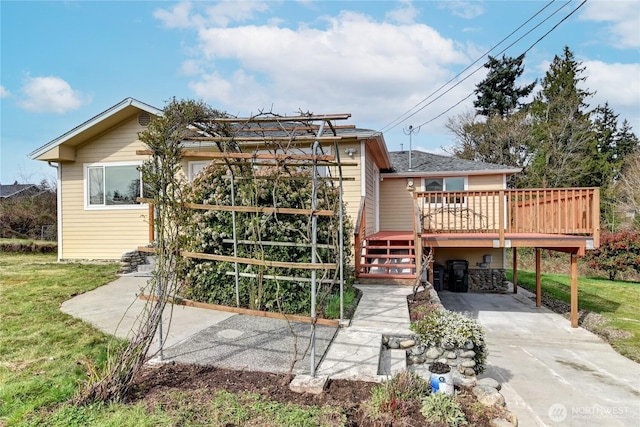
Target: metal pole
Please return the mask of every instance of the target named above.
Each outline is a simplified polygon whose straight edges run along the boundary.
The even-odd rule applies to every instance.
[[[238,247],[236,229],[236,214],[235,210],[232,210],[233,241],[234,257],[237,258],[238,254]],[[239,294],[239,280],[238,263],[237,260],[234,264],[235,281],[236,303],[237,307],[240,307]],[[231,178],[231,202],[232,206],[235,206],[235,188],[234,183],[235,181],[233,172],[230,168]]]
[[[419,133],[421,127],[415,128],[411,125],[407,128],[409,129],[404,129],[403,132],[410,137],[409,152],[409,171],[413,170],[412,169],[412,134],[415,133]]]
[[[159,303],[162,304],[162,286],[163,278],[162,274],[163,270],[161,266],[161,268],[157,268],[156,277],[156,291]],[[158,327],[158,332],[159,354],[160,360],[163,360],[163,316],[161,311],[160,315],[160,319]],[[158,225],[162,225],[159,221],[159,209],[157,203],[154,206],[154,215],[156,227],[154,229],[154,233],[156,244],[157,246],[159,242],[159,238]]]
[[[340,302],[340,324],[342,324],[344,317],[344,244],[344,232],[343,225],[344,227],[343,208],[343,179],[340,156],[340,153],[337,141],[334,144],[338,166],[339,180],[339,268]]]
[[[314,158],[312,172],[312,199],[311,203],[312,217],[312,223],[311,262],[316,264],[317,258],[317,215],[314,213],[317,208],[318,182],[317,177],[318,173],[317,166],[317,159]],[[310,366],[311,377],[315,377],[316,373],[315,358],[316,345],[315,341],[316,323],[316,269],[311,271],[311,343]],[[318,150],[320,143],[316,140],[313,145],[312,152],[314,156],[318,155]],[[318,138],[322,135],[324,128],[324,122],[322,122],[318,131]]]

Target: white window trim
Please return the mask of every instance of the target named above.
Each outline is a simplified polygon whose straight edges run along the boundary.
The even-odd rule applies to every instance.
[[[204,167],[208,166],[211,162],[210,160],[200,160],[198,161],[189,161],[188,164],[188,178],[189,182],[193,182],[194,179],[197,174],[194,174],[194,171],[195,167],[200,166],[204,166]]]
[[[92,211],[113,210],[134,210],[147,209],[148,205],[144,203],[133,205],[90,205],[89,202],[90,197],[89,192],[89,187],[88,172],[90,167],[127,166],[141,166],[143,162],[137,161],[130,162],[109,162],[87,163],[83,164],[83,189],[84,209]]]
[[[452,190],[455,191],[468,191],[468,176],[438,176],[434,177],[424,177],[421,181],[422,191],[428,191],[426,188],[426,181],[430,179],[442,179],[443,183],[443,192],[449,191],[446,187],[446,180],[449,178],[463,178],[464,181],[463,190]],[[430,206],[435,207],[444,207],[450,205],[449,203],[437,202],[435,203],[429,203]],[[466,207],[466,196],[465,199],[461,204],[457,204],[462,207]]]

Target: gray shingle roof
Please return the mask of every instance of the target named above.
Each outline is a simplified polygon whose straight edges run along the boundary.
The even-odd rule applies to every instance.
[[[10,185],[0,185],[0,198],[7,198],[15,196],[24,191],[33,188],[37,187],[33,184],[14,184]]]
[[[475,161],[461,159],[454,157],[439,155],[422,151],[413,150],[411,154],[411,169],[409,169],[409,151],[401,151],[389,152],[391,163],[394,169],[390,172],[402,173],[411,172],[425,173],[444,172],[500,171],[516,173],[521,170],[515,167]]]

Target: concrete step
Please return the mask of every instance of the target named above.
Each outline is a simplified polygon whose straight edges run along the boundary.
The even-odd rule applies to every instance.
[[[147,264],[139,264],[137,268],[138,273],[152,273],[155,269],[155,265]]]

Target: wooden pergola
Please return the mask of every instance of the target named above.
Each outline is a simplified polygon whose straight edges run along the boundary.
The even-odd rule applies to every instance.
[[[315,376],[315,324],[340,326],[344,315],[343,291],[344,281],[344,254],[342,182],[347,179],[342,176],[342,166],[357,166],[358,162],[341,162],[339,144],[343,140],[354,140],[354,125],[337,125],[333,122],[349,119],[349,114],[282,116],[273,115],[239,118],[224,117],[214,118],[194,126],[189,137],[182,141],[182,157],[208,160],[214,164],[226,165],[231,171],[228,177],[231,181],[231,205],[184,203],[185,207],[196,210],[221,211],[231,212],[233,220],[233,238],[226,242],[233,244],[234,256],[180,250],[181,257],[214,261],[231,262],[235,268],[230,274],[235,277],[237,307],[225,307],[226,311],[269,317],[280,317],[312,324],[311,373]],[[311,253],[311,262],[298,262],[294,260],[275,260],[257,259],[238,256],[238,245],[248,243],[237,238],[236,227],[236,213],[291,215],[305,215],[311,217],[311,242],[309,246]],[[240,166],[251,168],[262,167],[272,167],[277,166],[293,169],[311,168],[310,179],[314,188],[310,209],[303,209],[274,206],[242,206],[234,204],[233,181],[249,178],[234,175],[230,168]],[[241,308],[238,295],[238,282],[240,277],[257,277],[246,272],[240,273],[237,265],[250,265],[280,269],[301,269],[311,271],[311,277],[265,276],[262,278],[310,283],[311,308],[309,317],[276,314]],[[340,289],[340,321],[318,319],[316,313],[316,284],[328,282],[315,276],[318,270],[332,270],[338,272]],[[316,249],[329,246],[317,242],[317,218],[322,217],[338,217],[339,227],[339,251],[334,262],[318,262]],[[317,187],[324,181],[336,182],[339,188],[339,209],[331,210],[317,208]],[[151,199],[138,199],[149,204],[149,241],[154,241],[156,237],[154,217],[156,207]],[[203,130],[210,124],[223,126],[227,131],[225,135]],[[290,242],[260,241],[261,246],[288,246]],[[329,167],[334,171],[332,176],[319,176],[318,167]],[[221,307],[187,301],[187,305],[220,309]],[[323,144],[333,147],[334,154],[324,154],[321,149]],[[154,156],[153,150],[137,150],[137,155]],[[301,153],[299,147],[311,147],[311,153]],[[153,248],[139,247],[140,251],[152,252]]]

